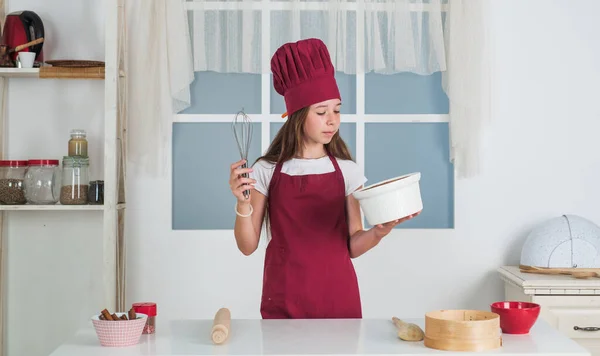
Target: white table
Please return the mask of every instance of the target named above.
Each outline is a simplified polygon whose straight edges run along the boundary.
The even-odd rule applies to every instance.
[[[92,325],[78,332],[72,339],[58,348],[51,356],[82,356],[187,355],[376,355],[423,355],[427,354],[458,355],[463,353],[436,350],[425,347],[422,342],[406,342],[397,338],[395,326],[388,320],[374,320],[370,319],[354,320],[232,320],[230,337],[226,344],[214,345],[210,342],[210,331],[213,320],[183,320],[163,321],[158,317],[157,333],[153,335],[143,335],[138,345],[125,348],[100,347]],[[476,355],[502,355],[523,356],[527,355],[580,356],[589,355],[589,352],[572,340],[563,335],[540,319],[528,335],[511,335],[503,334],[503,346],[499,349],[488,352],[481,352]],[[406,320],[418,324],[424,329],[424,320]]]

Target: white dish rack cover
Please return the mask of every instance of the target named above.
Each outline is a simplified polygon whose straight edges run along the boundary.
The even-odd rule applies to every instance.
[[[528,266],[555,268],[600,268],[600,227],[587,219],[576,215],[563,215],[544,222],[535,227],[528,236],[522,248],[520,264]]]

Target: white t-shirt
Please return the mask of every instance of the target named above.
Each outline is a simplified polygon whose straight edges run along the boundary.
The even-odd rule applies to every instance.
[[[281,173],[293,176],[330,173],[336,171],[329,157],[329,156],[316,159],[298,159],[294,158],[285,162],[282,166]],[[350,195],[359,187],[364,184],[367,180],[359,166],[354,161],[339,159],[336,158],[345,182],[345,186],[346,196]],[[255,189],[266,196],[268,196],[268,188],[276,166],[276,164],[262,160],[255,163],[249,177],[256,179]]]

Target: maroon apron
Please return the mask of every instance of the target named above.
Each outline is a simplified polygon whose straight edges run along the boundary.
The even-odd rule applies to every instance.
[[[260,313],[264,319],[299,318],[362,318],[361,302],[356,274],[349,253],[349,234],[345,208],[346,204],[345,184],[343,175],[335,158],[329,155],[335,171],[330,173],[293,176],[281,173],[282,164],[277,164],[270,183],[268,196],[271,237],[266,252]]]

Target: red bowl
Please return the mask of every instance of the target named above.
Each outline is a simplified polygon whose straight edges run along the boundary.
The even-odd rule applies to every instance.
[[[500,317],[500,326],[503,333],[510,334],[527,334],[538,318],[540,311],[540,305],[535,303],[514,301],[503,301],[501,302],[496,302],[491,304],[491,311],[499,315]]]

